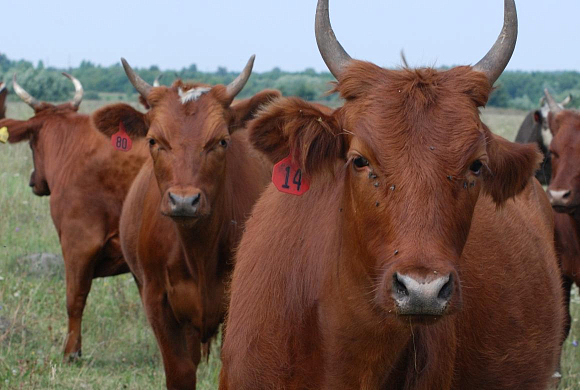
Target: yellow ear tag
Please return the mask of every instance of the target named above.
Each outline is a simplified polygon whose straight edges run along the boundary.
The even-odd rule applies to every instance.
[[[9,135],[7,127],[3,127],[1,128],[0,129],[0,142],[5,143],[8,141]]]

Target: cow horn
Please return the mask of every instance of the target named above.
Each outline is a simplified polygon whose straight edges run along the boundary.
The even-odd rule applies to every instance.
[[[404,52],[404,49],[401,49],[400,54],[402,63],[404,68],[409,68],[409,65]]]
[[[16,78],[16,74],[14,74],[13,77],[13,87],[16,94],[26,103],[31,107],[34,109],[39,106],[40,102],[33,97],[27,92],[17,83]]]
[[[549,107],[552,114],[556,114],[563,110],[563,109],[555,100],[549,92],[548,89],[545,89],[544,92]]]
[[[334,76],[338,80],[345,67],[352,59],[337,40],[330,23],[328,0],[318,0],[315,24],[315,32],[317,44],[321,55],[325,63],[330,71]]]
[[[153,87],[159,87],[160,85],[159,79],[160,80],[162,78],[163,74],[162,73],[158,75],[155,79],[153,83]]]
[[[502,73],[509,62],[514,51],[517,39],[518,27],[517,11],[514,0],[505,0],[504,5],[504,24],[498,38],[493,46],[487,54],[474,66],[474,70],[482,72],[486,74],[492,86]]]
[[[232,100],[237,96],[244,87],[248,80],[250,76],[252,71],[255,58],[255,55],[252,55],[249,59],[246,65],[240,75],[227,86],[227,93],[228,97]]]
[[[77,79],[73,76],[65,72],[62,72],[62,76],[63,75],[73,82],[75,89],[75,94],[73,99],[70,104],[75,108],[78,108],[82,101],[83,97],[83,93],[84,93],[82,85],[78,79]]]
[[[137,75],[125,59],[121,57],[121,61],[126,74],[129,79],[131,83],[140,94],[142,96],[146,99],[153,87],[147,83],[141,78]]]

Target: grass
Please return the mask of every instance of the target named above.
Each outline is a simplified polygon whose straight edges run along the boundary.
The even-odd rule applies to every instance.
[[[50,217],[48,199],[34,196],[27,185],[32,163],[31,151],[26,144],[0,146],[0,389],[144,389],[164,389],[165,382],[161,359],[153,334],[145,318],[137,290],[131,277],[127,275],[95,280],[84,315],[83,338],[83,358],[75,364],[62,364],[62,351],[66,329],[65,286],[61,264],[54,264],[52,272],[38,272],[23,256],[34,253],[60,253],[58,238]],[[580,347],[574,347],[572,342],[580,339],[580,298],[575,287],[572,303],[574,322],[563,352],[561,389],[580,389]],[[497,133],[512,140],[525,114],[521,111],[488,109],[483,112],[483,119]],[[208,363],[202,363],[198,371],[198,389],[216,389],[220,366],[218,346],[214,346]],[[9,103],[7,116],[13,118],[24,118],[32,115],[32,110],[22,103]],[[82,111],[89,112],[111,101],[88,101],[81,104]]]

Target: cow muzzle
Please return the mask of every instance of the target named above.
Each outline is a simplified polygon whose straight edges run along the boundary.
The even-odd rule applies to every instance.
[[[547,194],[551,204],[554,211],[564,213],[568,213],[573,212],[577,205],[573,204],[573,195],[571,189],[548,189]]]
[[[428,279],[402,274],[396,272],[393,274],[392,287],[392,297],[396,306],[398,315],[415,317],[440,316],[446,314],[454,294],[455,286],[455,279],[452,273],[434,278]]]
[[[205,198],[201,191],[197,191],[185,193],[177,191],[171,191],[170,189],[167,193],[162,212],[165,215],[174,218],[198,218],[204,214]]]

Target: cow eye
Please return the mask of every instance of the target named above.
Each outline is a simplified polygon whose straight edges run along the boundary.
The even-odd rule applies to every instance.
[[[149,139],[149,144],[150,146],[154,146],[156,144],[156,140],[152,138]]]
[[[478,176],[481,172],[481,168],[483,167],[483,163],[479,160],[476,160],[471,164],[470,169],[474,175]]]
[[[226,139],[222,139],[219,141],[219,145],[224,148],[226,148],[228,145],[228,143]]]
[[[365,158],[361,156],[359,156],[355,158],[354,157],[353,164],[356,169],[362,169],[365,167],[369,166],[369,161]]]

